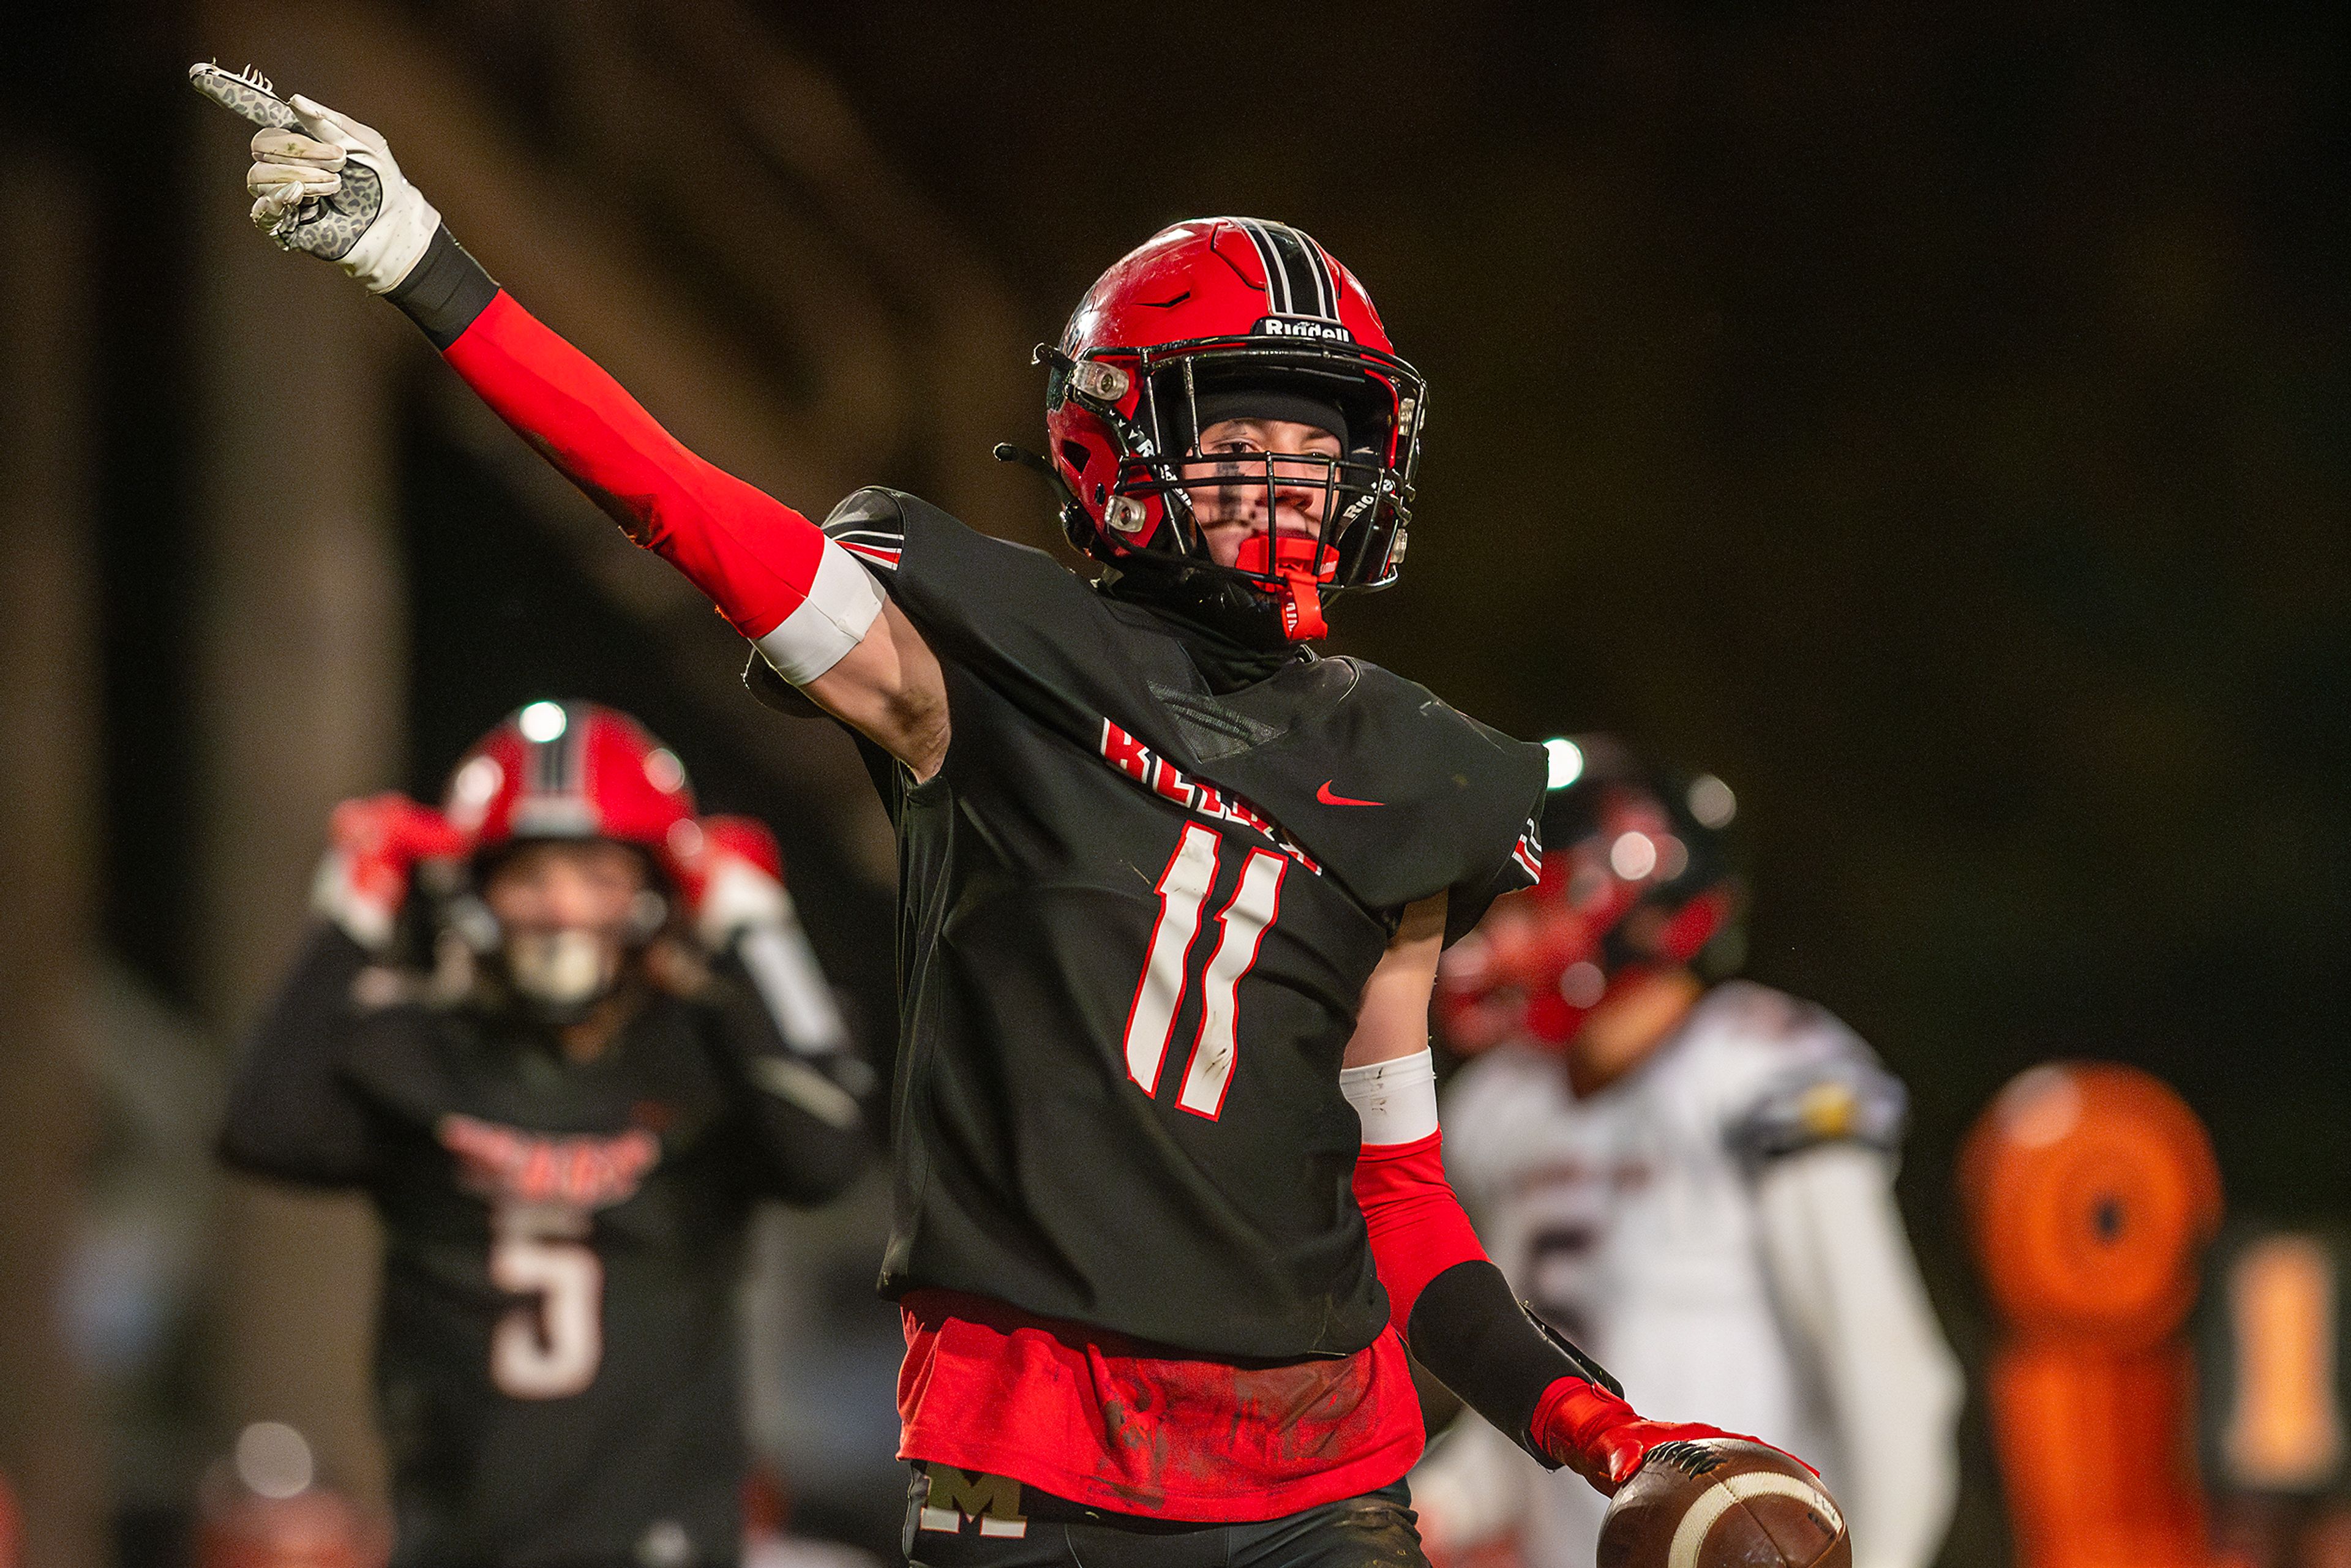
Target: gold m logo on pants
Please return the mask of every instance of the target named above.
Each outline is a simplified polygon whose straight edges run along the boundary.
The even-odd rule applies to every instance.
[[[1028,1522],[1019,1511],[1020,1483],[1011,1479],[984,1472],[972,1473],[935,1463],[926,1467],[929,1488],[927,1503],[920,1510],[919,1527],[928,1531],[958,1532],[965,1520],[977,1519],[981,1536],[1017,1539],[1025,1537]]]

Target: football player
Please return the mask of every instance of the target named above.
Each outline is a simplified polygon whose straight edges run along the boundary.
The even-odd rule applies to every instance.
[[[1403,1480],[1423,1439],[1405,1345],[1538,1460],[1614,1489],[1657,1443],[1714,1430],[1643,1420],[1599,1369],[1527,1315],[1478,1244],[1442,1173],[1426,1019],[1440,948],[1539,867],[1532,821],[1546,760],[1374,664],[1315,653],[1331,596],[1386,586],[1402,562],[1426,397],[1355,277],[1310,236],[1281,224],[1228,216],[1176,224],[1109,268],[1040,360],[1047,368],[1048,473],[1071,540],[1105,569],[1090,583],[1041,553],[986,538],[911,495],[860,490],[822,527],[689,453],[596,365],[527,311],[457,245],[373,131],[298,96],[282,111],[256,81],[225,78],[208,89],[256,121],[253,218],[285,246],[327,257],[413,319],[457,375],[642,544],[673,562],[756,646],[752,680],[778,702],[809,702],[854,734],[896,827],[901,864],[901,1061],[893,1096],[896,1215],[879,1283],[904,1317],[901,1454],[914,1464],[904,1538],[914,1561],[935,1565],[1226,1557],[1236,1563],[1417,1562]]]
[[[810,1204],[838,1194],[859,1171],[866,1144],[837,1016],[799,930],[767,830],[738,819],[699,820],[681,763],[626,716],[589,704],[535,703],[491,731],[455,769],[440,811],[387,794],[338,807],[313,897],[320,920],[260,1026],[233,1087],[220,1150],[233,1167],[296,1183],[366,1191],[382,1219],[386,1244],[376,1359],[380,1416],[392,1463],[399,1563],[455,1568],[529,1563],[634,1565],[732,1563],[739,1548],[743,1447],[735,1301],[753,1206],[764,1197]],[[462,863],[445,946],[472,956],[468,984],[426,994],[391,964],[402,908],[424,861]]]
[[[1546,1318],[1608,1364],[1640,1401],[1695,1405],[1816,1461],[1842,1500],[1861,1568],[1921,1568],[1935,1557],[1956,1492],[1954,1427],[1962,1384],[1922,1287],[1892,1194],[1905,1092],[1858,1038],[1822,1009],[1742,979],[1708,980],[1735,966],[1741,891],[1725,862],[1721,832],[1737,802],[1720,779],[1669,780],[1644,771],[1612,742],[1554,742],[1565,771],[1584,770],[1552,796],[1542,819],[1548,850],[1538,891],[1503,904],[1446,956],[1438,987],[1447,1040],[1479,1056],[1448,1086],[1444,1113],[1455,1181],[1510,1279]],[[1569,1568],[1592,1563],[1603,1511],[1583,1489],[1563,1488],[1466,1422],[1413,1477],[1426,1535],[1437,1554],[1460,1558],[1514,1535],[1528,1568]]]

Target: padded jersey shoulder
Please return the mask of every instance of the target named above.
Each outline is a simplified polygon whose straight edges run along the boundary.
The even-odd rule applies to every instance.
[[[1674,1066],[1689,1099],[1698,1105],[1741,1162],[1751,1169],[1827,1143],[1855,1142],[1890,1155],[1898,1151],[1907,1124],[1907,1092],[1858,1035],[1825,1008],[1750,981],[1731,980],[1713,988],[1689,1022]]]
[[[847,497],[825,522],[826,534],[870,570],[941,656],[960,664],[1076,745],[1091,749],[1138,741],[1185,776],[1234,793],[1277,823],[1374,910],[1392,910],[1442,891],[1449,894],[1447,941],[1463,935],[1496,896],[1534,881],[1541,851],[1533,822],[1547,770],[1542,751],[1478,723],[1419,685],[1362,659],[1338,655],[1300,662],[1239,692],[1211,694],[1177,639],[1145,609],[1107,599],[1047,553],[980,533],[918,497],[875,486]],[[809,711],[756,664],[747,679],[763,699],[789,711]]]

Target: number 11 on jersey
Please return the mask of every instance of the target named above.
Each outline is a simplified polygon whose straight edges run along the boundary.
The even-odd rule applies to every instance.
[[[1155,888],[1161,904],[1125,1030],[1124,1050],[1130,1078],[1148,1094],[1155,1093],[1162,1066],[1187,985],[1187,958],[1198,930],[1203,904],[1216,881],[1221,839],[1213,830],[1189,823]],[[1238,1043],[1237,996],[1239,981],[1255,961],[1263,933],[1276,916],[1285,862],[1280,854],[1252,849],[1232,898],[1216,918],[1220,935],[1205,971],[1199,1026],[1177,1103],[1181,1108],[1214,1121],[1218,1115],[1236,1065]]]

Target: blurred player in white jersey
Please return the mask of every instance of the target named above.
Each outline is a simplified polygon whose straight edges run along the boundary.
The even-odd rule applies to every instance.
[[[1452,1082],[1442,1115],[1451,1176],[1493,1257],[1536,1311],[1611,1367],[1643,1406],[1695,1407],[1815,1460],[1846,1508],[1858,1568],[1921,1568],[1935,1557],[1953,1504],[1960,1375],[1926,1298],[1892,1194],[1906,1093],[1859,1038],[1823,1009],[1744,980],[1710,981],[1737,966],[1742,891],[1726,864],[1721,836],[1736,801],[1719,779],[1668,780],[1647,774],[1613,741],[1552,742],[1556,787],[1544,811],[1545,860],[1539,887],[1497,904],[1479,928],[1448,952],[1439,982],[1440,1012],[1452,1045],[1478,1058]],[[1461,1422],[1411,1478],[1431,1554],[1457,1559],[1514,1541],[1527,1568],[1589,1568],[1606,1500],[1558,1481],[1477,1423]]]

